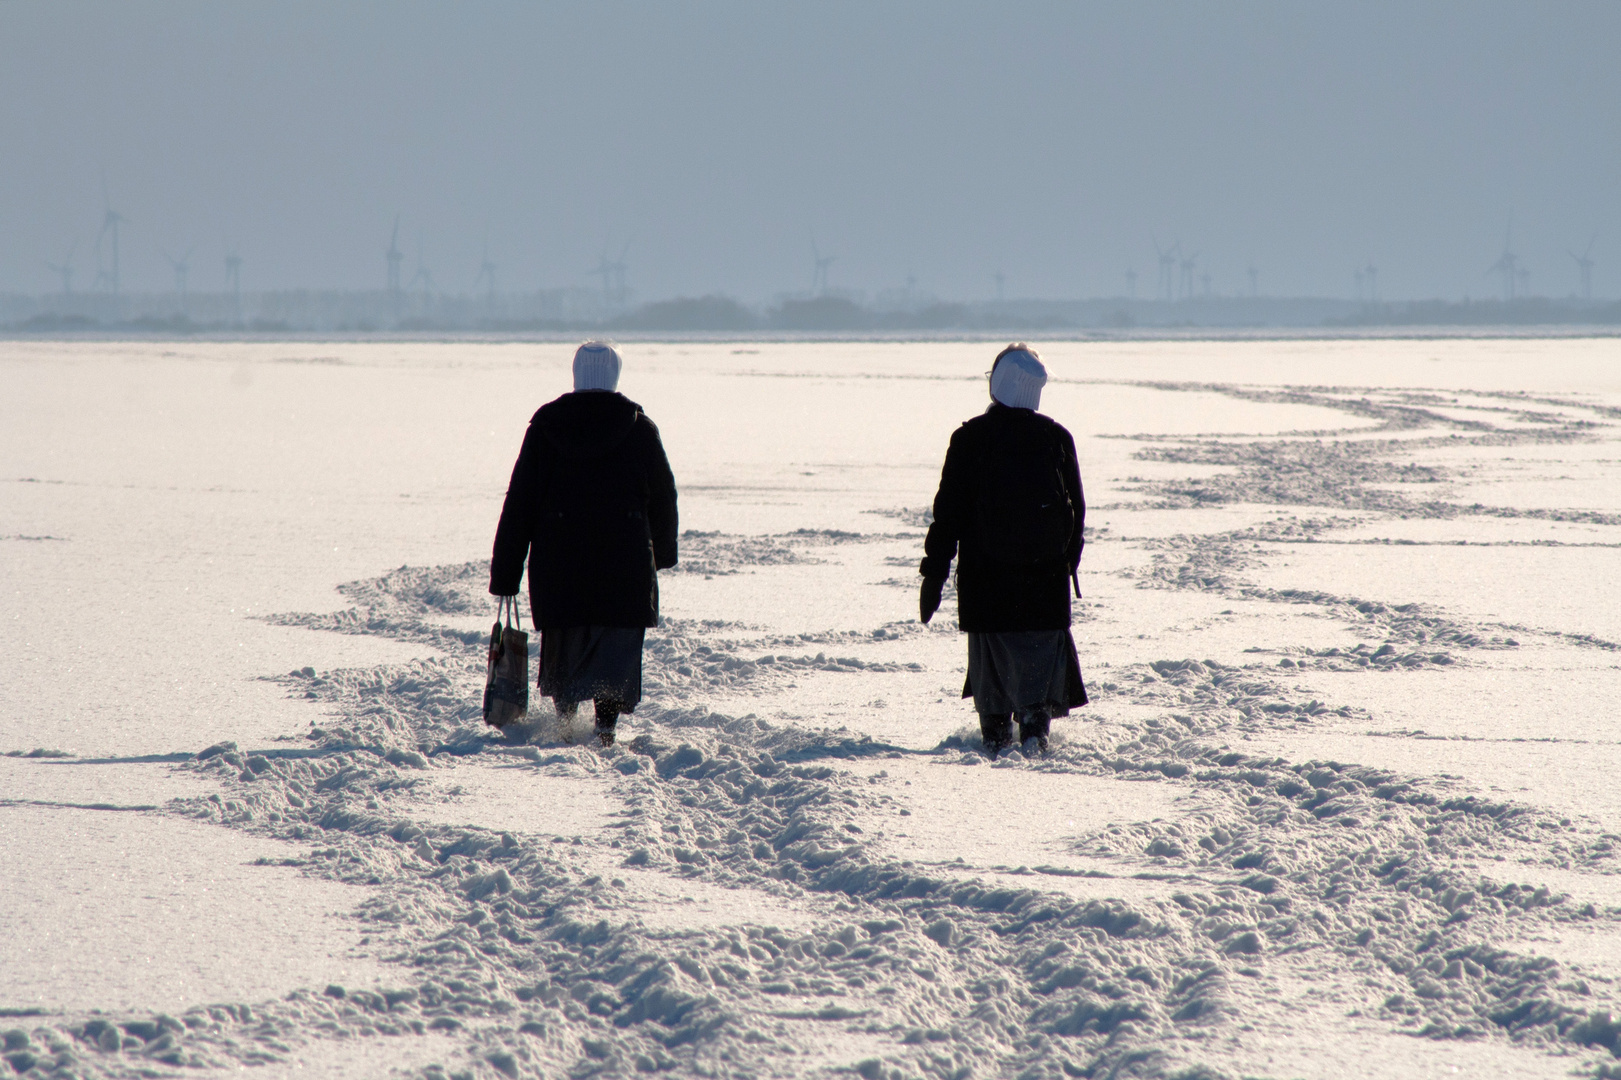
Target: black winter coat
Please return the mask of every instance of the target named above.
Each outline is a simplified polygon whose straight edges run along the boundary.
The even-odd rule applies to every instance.
[[[958,558],[957,580],[960,629],[976,633],[1069,629],[1071,621],[1070,578],[1078,565],[1082,551],[1085,507],[1073,438],[1062,425],[1034,411],[995,403],[983,414],[964,422],[951,437],[933,510],[935,518],[928,531],[920,571],[924,578],[945,581],[954,556]],[[1027,567],[996,561],[987,550],[977,523],[981,492],[996,479],[988,473],[991,446],[1060,458],[1059,472],[1074,513],[1075,527],[1062,558],[1044,566]]]
[[[534,625],[544,630],[581,626],[652,627],[658,625],[657,570],[676,565],[678,523],[676,486],[656,427],[636,403],[617,393],[591,391],[566,394],[540,408],[532,419],[513,470],[496,535],[491,565],[490,593],[510,596],[518,593],[527,555]]]

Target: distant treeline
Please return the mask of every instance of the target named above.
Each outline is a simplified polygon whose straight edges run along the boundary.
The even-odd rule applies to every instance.
[[[224,298],[216,294],[189,297],[76,295],[62,298],[0,297],[0,328],[24,335],[127,332],[178,336],[219,332],[280,333],[414,333],[463,332],[591,334],[600,333],[762,333],[1030,332],[1159,330],[1510,326],[1621,326],[1621,302],[1596,303],[1543,298],[1367,303],[1332,299],[1200,296],[1171,302],[1122,298],[1066,301],[929,302],[902,309],[877,308],[840,294],[785,299],[760,310],[723,295],[662,300],[619,311],[605,310],[590,293],[479,298],[375,293],[295,292]]]
[[[1557,300],[1541,297],[1527,297],[1508,300],[1423,301],[1367,304],[1348,317],[1329,321],[1328,325],[1354,327],[1405,326],[1468,326],[1621,325],[1621,300],[1607,304]]]
[[[913,310],[876,310],[847,298],[831,295],[805,299],[788,299],[760,314],[725,296],[674,299],[647,304],[627,314],[606,321],[609,329],[648,331],[730,331],[775,330],[791,331],[932,330],[999,328],[1008,325],[1008,314],[992,310],[975,310],[962,303],[936,303]],[[1060,328],[1075,325],[1054,315],[1032,317],[1023,313],[1015,319],[1019,325],[1034,329]]]

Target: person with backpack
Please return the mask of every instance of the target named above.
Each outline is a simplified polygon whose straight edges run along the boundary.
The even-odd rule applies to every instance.
[[[677,564],[677,491],[657,428],[636,403],[616,391],[623,361],[612,344],[588,342],[578,348],[573,363],[574,390],[541,407],[532,418],[511,476],[495,537],[489,591],[499,597],[516,599],[527,558],[533,623],[541,632],[538,689],[552,699],[565,732],[581,701],[594,702],[597,736],[604,747],[613,744],[618,715],[631,713],[640,699],[645,628],[658,626],[658,571]]]
[[[963,697],[973,697],[987,753],[993,758],[1013,744],[1013,720],[1017,718],[1020,745],[1047,753],[1050,721],[1088,703],[1071,632],[1071,586],[1079,598],[1078,565],[1082,551],[1085,507],[1073,437],[1063,426],[1036,411],[1048,373],[1034,350],[1019,342],[1001,351],[988,374],[991,404],[984,413],[963,423],[950,439],[921,564],[920,619],[926,625],[939,607],[954,556],[957,561],[958,623],[968,638],[968,662]]]

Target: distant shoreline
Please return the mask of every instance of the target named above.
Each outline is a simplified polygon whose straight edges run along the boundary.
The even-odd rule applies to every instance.
[[[1301,297],[1190,296],[1175,300],[1121,298],[942,301],[921,295],[899,306],[871,302],[861,293],[782,296],[768,305],[751,305],[721,294],[643,302],[610,299],[587,290],[555,290],[537,293],[471,296],[427,293],[303,291],[232,294],[68,294],[51,297],[0,296],[0,337],[60,339],[393,340],[577,340],[583,337],[612,337],[622,340],[836,340],[914,341],[1022,339],[1045,340],[1335,339],[1613,336],[1621,331],[1621,302],[1526,296],[1505,299],[1388,301]]]
[[[616,330],[588,326],[550,330],[494,331],[464,330],[331,331],[305,330],[230,331],[213,328],[187,333],[114,327],[94,330],[29,332],[13,327],[0,327],[0,342],[112,342],[263,343],[287,342],[514,343],[563,343],[600,335],[618,342],[715,344],[848,342],[897,343],[1003,342],[1014,339],[1038,342],[1100,342],[1299,341],[1621,339],[1621,327],[1599,324],[1539,325],[1448,325],[1429,326],[1211,327],[1106,329],[1008,327],[928,332],[911,330],[790,331],[786,330],[690,331]]]

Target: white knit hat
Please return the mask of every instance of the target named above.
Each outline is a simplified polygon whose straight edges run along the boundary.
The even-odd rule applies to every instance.
[[[1035,410],[1039,407],[1041,392],[1047,380],[1046,369],[1034,351],[1022,346],[1013,346],[1004,352],[994,367],[990,383],[991,396],[1005,406]]]
[[[579,391],[593,390],[616,391],[622,365],[621,357],[610,343],[589,340],[578,348],[573,363],[574,390]]]

